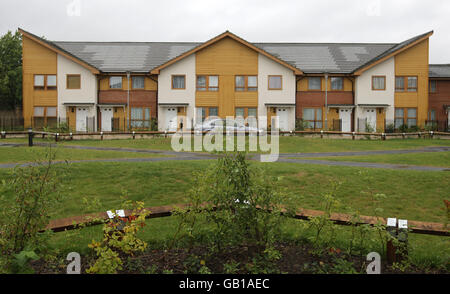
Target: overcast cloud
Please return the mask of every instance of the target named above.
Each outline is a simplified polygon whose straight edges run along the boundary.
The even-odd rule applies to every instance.
[[[203,0],[180,1],[170,0],[149,1],[139,0],[120,1],[116,0],[18,0],[9,1],[2,0],[0,7],[0,35],[20,27],[33,33],[51,40],[84,41],[205,41],[223,32],[228,30],[251,42],[371,42],[396,43],[434,29],[430,45],[430,63],[450,63],[450,0],[329,0],[288,1],[278,0],[229,0],[225,1]]]

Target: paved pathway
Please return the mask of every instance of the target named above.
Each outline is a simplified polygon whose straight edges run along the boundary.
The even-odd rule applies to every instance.
[[[319,160],[313,159],[300,159],[305,158],[355,156],[371,155],[390,154],[407,154],[433,152],[443,152],[450,151],[450,147],[441,146],[443,147],[425,147],[420,149],[402,150],[355,151],[347,152],[302,153],[286,153],[280,154],[278,162],[310,164],[333,166],[346,166],[364,168],[374,168],[404,170],[431,171],[450,171],[450,168],[425,166],[406,165],[377,163],[342,161]],[[70,163],[95,162],[148,162],[171,161],[209,160],[210,160],[218,157],[207,153],[189,152],[179,152],[163,150],[151,150],[127,148],[107,147],[82,146],[72,145],[58,145],[64,148],[73,149],[111,151],[147,153],[166,155],[168,157],[148,158],[118,159],[107,159],[79,160],[67,161]],[[7,163],[0,164],[0,168],[12,168],[16,166],[23,166],[32,165],[33,163]],[[12,147],[23,146],[26,144],[0,143],[0,147]],[[250,160],[259,160],[259,155],[250,155]],[[37,146],[45,146],[48,144],[38,143]],[[54,143],[50,145],[56,146]]]

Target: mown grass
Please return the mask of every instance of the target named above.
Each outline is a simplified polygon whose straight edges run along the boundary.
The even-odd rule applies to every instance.
[[[377,150],[389,150],[412,149],[434,146],[450,146],[450,140],[440,139],[390,139],[385,141],[377,140],[368,140],[330,139],[310,138],[298,136],[281,136],[279,139],[280,153],[307,153],[330,152],[360,151]],[[131,148],[157,150],[172,150],[171,145],[171,138],[156,137],[150,138],[125,139],[99,140],[89,140],[62,141],[58,144],[102,147]],[[18,142],[25,143],[27,139],[6,139],[0,140],[0,142]],[[246,145],[248,151],[248,138],[246,138]],[[35,139],[39,142],[43,139]]]
[[[336,161],[351,161],[360,162],[383,163],[393,164],[412,165],[425,166],[446,167],[450,167],[450,152],[438,152],[434,153],[425,153],[403,154],[387,154],[381,155],[359,156],[320,157],[314,159]],[[313,159],[312,157],[307,159]]]
[[[59,147],[55,147],[50,150],[55,156],[55,160],[59,161],[64,160],[85,160],[106,159],[129,158],[140,158],[161,157],[165,155],[146,153],[125,152],[117,151],[105,151],[91,150],[71,149]],[[44,158],[46,154],[50,149],[45,147],[34,146],[33,148],[21,146],[19,147],[0,147],[0,163],[19,163],[30,162]]]
[[[280,177],[279,184],[287,189],[292,195],[297,206],[310,209],[321,209],[321,195],[330,190],[330,181],[342,182],[337,196],[342,202],[341,211],[358,210],[362,214],[371,215],[373,211],[369,197],[360,192],[370,190],[376,193],[383,193],[387,197],[379,204],[384,210],[383,217],[398,217],[414,220],[444,222],[446,218],[443,201],[447,197],[450,190],[450,174],[446,172],[430,172],[378,169],[361,169],[350,167],[331,167],[315,165],[284,163],[258,163],[254,163],[266,168],[268,176]],[[207,168],[214,161],[167,161],[165,162],[99,162],[73,163],[65,174],[61,172],[61,181],[63,185],[64,205],[54,212],[53,218],[69,217],[92,211],[85,211],[82,198],[92,199],[97,198],[101,200],[101,210],[119,209],[122,194],[126,191],[131,199],[145,202],[147,206],[156,206],[187,202],[186,195],[194,184],[193,172]],[[10,179],[9,170],[4,169],[0,171],[0,179]],[[360,170],[366,171],[367,175],[373,178],[369,184],[359,173]],[[55,168],[63,170],[63,166],[55,165]]]

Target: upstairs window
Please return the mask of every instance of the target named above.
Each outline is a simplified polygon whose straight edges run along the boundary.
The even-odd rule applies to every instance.
[[[275,76],[269,76],[268,79],[268,89],[271,90],[281,90],[282,88],[282,76],[278,75],[278,76],[273,75]]]
[[[372,79],[372,90],[386,90],[386,77],[384,76],[373,76]]]
[[[341,77],[331,77],[331,90],[338,91],[344,90],[343,89],[343,78]]]
[[[67,89],[80,89],[81,87],[81,80],[80,75],[67,75],[66,86]]]
[[[197,83],[196,85],[197,91],[218,91],[219,86],[218,81],[218,76],[197,76]]]
[[[257,86],[258,88],[257,81],[257,76],[236,76],[235,79],[235,91],[257,91]]]
[[[122,77],[118,76],[113,76],[115,77],[110,77],[109,82],[110,80],[110,88],[113,89],[122,89]]]
[[[55,90],[57,87],[57,82],[56,75],[34,75],[34,89],[37,90]]]
[[[141,76],[133,76],[132,79],[132,88],[135,89],[144,89],[145,87],[145,77]]]
[[[418,84],[417,81],[417,77],[407,77],[408,88],[408,92],[417,92],[417,88]]]
[[[173,75],[172,78],[172,89],[185,89],[185,75]]]
[[[405,89],[405,81],[404,77],[396,77],[396,84],[395,82],[396,87],[396,91],[399,92],[403,92]]]
[[[321,90],[321,77],[309,77],[308,80],[308,89],[311,90]]]
[[[57,87],[57,82],[56,75],[47,75],[47,89],[49,90],[56,89]]]
[[[397,76],[396,79],[395,88],[396,92],[417,92],[417,77]]]
[[[34,88],[37,89],[44,89],[45,87],[45,76],[43,75],[35,75],[34,78]]]

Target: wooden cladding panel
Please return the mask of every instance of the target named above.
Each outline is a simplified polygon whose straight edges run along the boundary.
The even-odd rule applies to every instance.
[[[219,79],[219,116],[223,117],[230,116],[234,116],[235,112],[235,104],[234,93],[235,95],[234,86],[234,76],[221,76]]]
[[[23,59],[23,114],[25,127],[31,126],[31,119],[33,115],[33,110],[34,106],[50,106],[57,107],[57,90],[34,90],[34,74],[53,75],[57,75],[57,54],[23,35],[22,41],[23,51],[22,55]]]
[[[429,40],[427,39],[415,46],[395,56],[395,72],[396,76],[418,76],[418,88],[417,92],[395,92],[395,107],[418,107],[418,124],[422,126],[427,118],[428,111],[429,73],[429,68],[428,64],[429,60]]]
[[[235,115],[235,107],[240,106],[257,107],[258,103],[258,96],[257,92],[235,92],[235,75],[258,75],[258,53],[244,45],[228,37],[227,37],[196,53],[196,75],[215,75],[219,76],[219,92],[196,92],[196,106],[219,106],[219,116],[223,117]]]
[[[256,92],[236,92],[235,95],[235,107],[258,107],[258,93]]]
[[[218,106],[219,104],[219,97],[220,93],[218,92],[210,92],[206,91],[204,92],[197,92],[196,97],[196,107],[203,107]]]
[[[224,38],[224,39],[196,53],[196,71],[197,75],[210,75],[214,74],[223,75],[258,75],[258,54],[257,52],[230,38]]]

